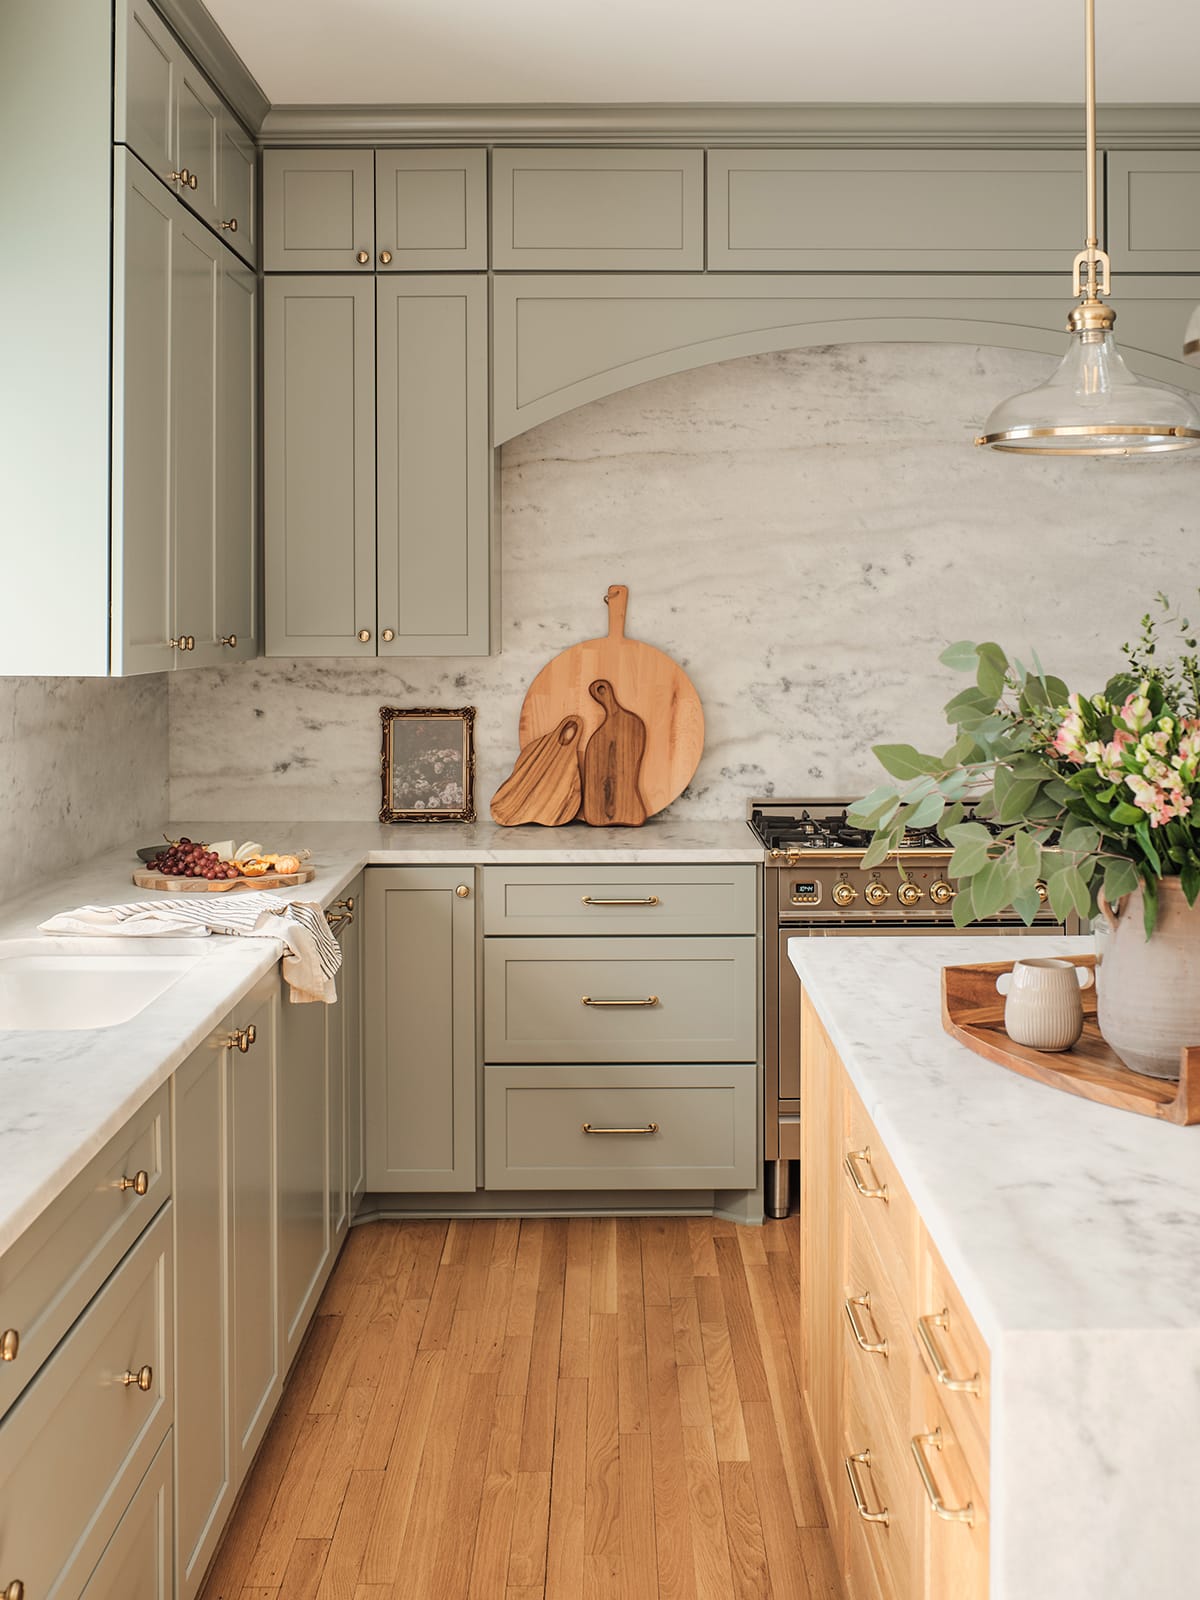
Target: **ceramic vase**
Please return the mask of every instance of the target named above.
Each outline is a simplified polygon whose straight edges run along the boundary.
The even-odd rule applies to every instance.
[[[1102,901],[1101,908],[1111,931],[1103,943],[1097,978],[1098,1026],[1106,1042],[1131,1070],[1161,1078],[1178,1079],[1182,1047],[1200,1044],[1200,902],[1189,908],[1178,877],[1167,877],[1158,883],[1158,921],[1149,940],[1144,930],[1142,887],[1122,898],[1115,910]]]

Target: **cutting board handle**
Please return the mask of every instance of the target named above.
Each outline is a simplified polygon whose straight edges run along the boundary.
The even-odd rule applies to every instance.
[[[626,585],[610,585],[605,598],[605,602],[609,609],[609,639],[623,639],[625,635],[625,624],[629,590]]]

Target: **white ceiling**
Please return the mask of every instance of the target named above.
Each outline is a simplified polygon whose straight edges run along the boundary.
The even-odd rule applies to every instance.
[[[953,102],[1069,102],[1082,100],[1082,0],[836,0],[505,0],[205,0],[210,10],[274,104],[343,104],[936,101]],[[1101,102],[1200,102],[1200,4],[1195,0],[1097,0],[1098,95]]]

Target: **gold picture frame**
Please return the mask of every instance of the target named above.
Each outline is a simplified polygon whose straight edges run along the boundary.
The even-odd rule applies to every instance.
[[[476,709],[400,708],[386,706],[379,708],[382,721],[381,777],[382,781],[382,805],[379,816],[381,822],[475,821],[474,785],[475,771],[474,732]]]

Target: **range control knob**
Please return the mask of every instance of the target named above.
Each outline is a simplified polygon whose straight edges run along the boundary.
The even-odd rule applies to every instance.
[[[867,903],[873,907],[882,906],[890,897],[890,892],[886,885],[877,880],[873,880],[866,888],[864,892]]]
[[[903,907],[910,908],[918,904],[922,897],[923,891],[915,882],[908,880],[901,883],[897,890],[897,899]]]
[[[842,908],[849,907],[857,897],[857,892],[853,885],[842,879],[833,887],[832,896],[835,904]]]
[[[954,899],[955,891],[951,885],[944,880],[937,880],[929,887],[929,898],[934,905],[941,906],[947,905]]]
[[[1036,885],[1036,892],[1040,904],[1045,905],[1048,900],[1048,892],[1046,884],[1040,880]]]

